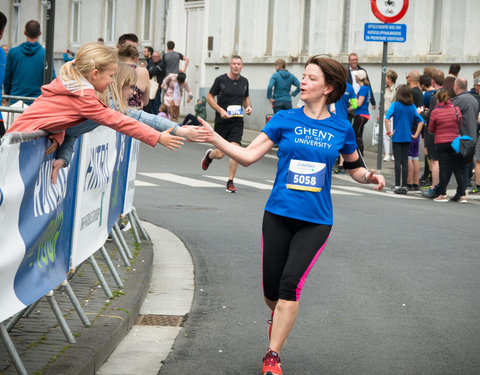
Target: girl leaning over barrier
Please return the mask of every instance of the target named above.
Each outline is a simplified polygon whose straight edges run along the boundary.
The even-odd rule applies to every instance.
[[[152,146],[158,143],[178,149],[183,144],[182,138],[163,133],[115,110],[100,101],[95,91],[103,93],[113,81],[118,64],[117,50],[97,43],[87,43],[78,50],[76,59],[63,65],[59,76],[49,84],[42,86],[42,93],[26,111],[14,121],[8,132],[28,132],[38,130],[43,130],[51,133],[53,150],[64,141],[65,129],[79,124],[89,119],[140,140]]]
[[[161,132],[162,136],[166,138],[170,138],[174,136],[181,136],[192,142],[202,142],[209,133],[203,127],[193,126],[181,126],[174,122],[162,117],[129,107],[129,103],[136,85],[137,75],[135,70],[128,64],[119,62],[115,75],[114,80],[103,93],[98,93],[100,100],[112,108],[121,112]],[[55,183],[59,169],[69,164],[72,156],[73,148],[75,141],[77,137],[96,128],[99,124],[93,121],[89,120],[67,129],[64,143],[58,149],[52,172],[52,182]],[[164,143],[164,146],[172,150],[172,146],[168,143]]]
[[[264,212],[262,231],[263,259],[263,289],[266,306],[271,310],[271,319],[268,350],[263,360],[262,374],[275,375],[282,374],[279,355],[297,317],[301,292],[306,278],[327,242],[333,221],[331,196],[330,192],[332,168],[339,154],[343,155],[345,168],[356,182],[376,184],[375,189],[380,190],[385,186],[384,177],[364,168],[358,153],[354,131],[348,121],[332,114],[327,110],[327,105],[338,101],[346,89],[347,73],[345,68],[335,60],[314,56],[307,61],[301,83],[301,100],[305,103],[303,107],[276,112],[260,134],[246,149],[223,140],[204,120],[198,120],[213,133],[207,140],[223,152],[244,166],[248,166],[261,158],[277,143],[279,157],[275,182]]]

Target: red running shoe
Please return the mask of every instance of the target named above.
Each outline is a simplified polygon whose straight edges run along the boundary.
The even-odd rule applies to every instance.
[[[233,193],[235,193],[237,190],[234,185],[233,182],[233,180],[228,180],[226,188],[226,192]]]
[[[283,375],[283,373],[281,369],[281,363],[279,355],[275,352],[273,351],[269,348],[264,358],[263,359],[263,363],[262,374],[265,375]]]
[[[271,312],[271,317],[268,321],[267,319],[267,324],[269,325],[268,330],[268,337],[270,342],[271,338],[271,334],[273,325],[273,321],[274,311]]]
[[[209,158],[209,154],[214,150],[212,149],[208,149],[205,154],[204,158],[202,160],[202,164],[201,162],[202,168],[203,170],[207,170],[209,166],[212,162],[212,159]]]

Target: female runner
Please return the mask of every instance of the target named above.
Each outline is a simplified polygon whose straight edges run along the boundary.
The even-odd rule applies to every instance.
[[[347,73],[345,68],[335,60],[314,56],[307,61],[301,84],[301,98],[305,107],[281,111],[274,115],[257,138],[246,148],[231,144],[215,133],[208,123],[199,118],[200,122],[211,131],[211,136],[207,138],[214,146],[244,166],[248,166],[261,158],[276,144],[278,145],[278,164],[275,182],[265,209],[262,228],[263,246],[263,287],[265,302],[272,312],[270,345],[263,361],[263,375],[282,375],[279,355],[297,317],[300,296],[305,280],[313,265],[324,248],[330,234],[332,223],[332,205],[330,191],[332,167],[340,153],[344,158],[344,166],[356,182],[377,184],[375,189],[380,190],[386,185],[383,177],[365,169],[359,159],[353,128],[349,122],[328,112],[327,105],[339,101],[346,89]]]

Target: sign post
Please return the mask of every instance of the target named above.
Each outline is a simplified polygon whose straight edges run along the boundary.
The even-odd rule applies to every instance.
[[[369,41],[383,42],[382,65],[381,81],[380,116],[380,120],[378,136],[377,169],[381,169],[382,165],[383,143],[383,135],[385,108],[384,110],[385,100],[384,96],[385,92],[385,77],[387,69],[387,58],[388,42],[406,42],[406,24],[393,24],[404,16],[408,8],[409,0],[371,0],[371,6],[373,14],[384,24],[365,23],[364,40]]]

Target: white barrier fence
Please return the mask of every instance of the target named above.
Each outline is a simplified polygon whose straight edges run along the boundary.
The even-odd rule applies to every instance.
[[[70,269],[74,268],[101,248],[121,214],[129,214],[133,207],[134,184],[139,142],[105,127],[99,127],[92,132],[84,135],[77,140],[70,167],[61,169],[56,185],[51,184],[51,177],[54,155],[45,156],[48,140],[44,137],[20,143],[0,144],[0,322],[19,312],[41,298],[65,280]]]

